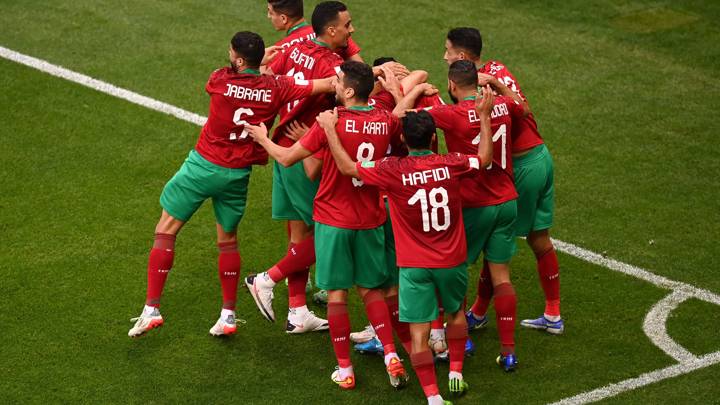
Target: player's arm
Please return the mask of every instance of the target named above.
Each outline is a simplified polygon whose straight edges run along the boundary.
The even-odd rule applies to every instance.
[[[489,84],[498,94],[511,98],[515,101],[522,107],[523,111],[523,115],[526,116],[530,114],[530,108],[527,102],[517,93],[513,91],[506,85],[496,77],[494,76],[482,73],[478,73],[478,81],[480,86],[485,86]]]
[[[385,68],[392,70],[395,75],[401,80],[410,74],[409,70],[403,65],[397,62],[391,62],[387,62],[380,66],[376,66],[372,68],[374,76],[377,77],[381,76],[383,73],[382,69]]]
[[[358,177],[358,171],[354,161],[349,156],[340,142],[336,129],[338,118],[337,108],[333,110],[329,110],[319,114],[317,118],[317,122],[325,132],[328,144],[329,147],[340,173],[347,176]]]
[[[268,131],[263,122],[259,126],[245,125],[245,128],[251,137],[267,151],[270,156],[274,158],[277,162],[286,167],[290,166],[299,161],[311,155],[311,151],[304,148],[300,142],[297,142],[288,148],[275,144],[268,136]]]
[[[348,60],[353,61],[364,63],[364,61],[362,57],[361,57],[359,53],[356,53],[348,58]]]
[[[405,95],[397,104],[394,110],[393,109],[393,114],[399,117],[403,115],[406,110],[412,109],[415,104],[417,99],[422,95],[426,95],[429,96],[437,93],[437,89],[433,86],[427,83],[423,83],[416,86]]]
[[[478,156],[480,160],[480,165],[483,169],[487,167],[492,163],[493,153],[493,148],[491,124],[491,113],[494,103],[494,95],[489,85],[487,85],[482,88],[482,94],[475,98],[475,108],[480,120],[481,128],[481,133],[480,142],[478,146]]]
[[[312,88],[311,95],[322,93],[331,93],[335,91],[335,86],[337,82],[337,76],[333,76],[324,79],[320,79],[312,80]]]
[[[281,53],[282,47],[278,46],[272,46],[265,48],[265,53],[260,65],[260,69],[261,74],[273,75],[272,68],[269,66],[273,60]]]
[[[306,175],[309,179],[313,181],[319,178],[322,170],[323,160],[311,156],[303,159],[303,165]]]

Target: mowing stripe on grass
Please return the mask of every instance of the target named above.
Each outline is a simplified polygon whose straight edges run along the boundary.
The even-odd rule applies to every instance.
[[[698,358],[678,344],[667,334],[665,323],[670,313],[679,305],[686,300],[693,297],[720,306],[720,296],[707,290],[660,276],[643,269],[609,258],[569,243],[553,239],[556,250],[594,264],[641,279],[659,287],[674,291],[655,305],[645,318],[643,329],[652,342],[680,363],[644,374],[640,376],[561,400],[555,404],[583,404],[614,396],[626,391],[633,390],[666,379],[682,375],[720,362],[720,351],[703,356]],[[171,105],[110,84],[30,56],[25,55],[0,46],[0,56],[4,58],[61,78],[65,79],[130,102],[180,119],[201,126],[206,122],[207,118]]]

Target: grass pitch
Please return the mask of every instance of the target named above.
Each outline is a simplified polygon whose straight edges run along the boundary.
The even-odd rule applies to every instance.
[[[162,301],[166,327],[139,340],[127,339],[128,319],[138,314],[143,300],[147,254],[159,213],[158,194],[197,140],[200,128],[0,59],[0,277],[0,344],[0,402],[94,402],[393,403],[422,403],[422,392],[415,379],[405,391],[393,392],[385,378],[381,358],[354,356],[359,389],[342,393],[328,381],[335,362],[328,335],[286,336],[281,324],[270,325],[259,316],[249,295],[240,290],[238,316],[248,321],[232,339],[213,339],[206,332],[216,319],[220,304],[212,210],[205,205],[178,237],[176,261]],[[716,105],[720,105],[718,5],[713,3],[648,1],[548,2],[382,2],[348,1],[364,59],[391,55],[413,68],[425,68],[444,93],[446,67],[442,59],[444,35],[450,26],[477,25],[485,36],[485,56],[505,62],[518,78],[529,99],[556,163],[557,192],[555,237],[720,294],[718,270],[718,156]],[[0,45],[55,63],[203,115],[208,112],[204,84],[211,71],[225,64],[227,43],[235,30],[259,31],[268,44],[279,38],[264,17],[265,2],[118,2],[101,1],[47,2],[27,0],[0,5]],[[496,327],[473,334],[479,352],[465,363],[471,392],[459,402],[545,403],[673,364],[641,331],[642,320],[651,306],[668,293],[639,280],[561,254],[563,307],[568,332],[560,338],[518,328],[519,372],[507,376],[492,363],[497,350]],[[244,274],[266,268],[284,253],[284,225],[270,220],[270,168],[256,167],[252,176],[248,210],[239,230]],[[718,365],[612,398],[608,403],[715,402],[720,396]],[[672,337],[697,355],[720,349],[720,338],[716,330],[720,308],[691,300],[676,310],[667,325]],[[512,261],[520,318],[535,316],[542,312],[542,297],[529,250],[521,243],[521,253]],[[366,324],[360,303],[352,300],[354,329]],[[287,294],[281,287],[276,297],[276,313],[283,315]],[[441,389],[445,393],[446,367],[437,367]]]

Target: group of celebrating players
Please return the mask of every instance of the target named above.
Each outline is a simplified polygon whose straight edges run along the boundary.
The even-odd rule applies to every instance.
[[[547,302],[542,317],[521,321],[521,325],[560,335],[565,328],[560,313],[558,260],[549,235],[553,214],[553,164],[525,98],[512,74],[501,62],[481,60],[482,40],[477,28],[454,28],[447,33],[444,58],[448,65],[448,88],[453,104],[445,104],[423,70],[410,71],[392,58],[379,58],[371,68],[361,60],[359,47],[351,38],[354,29],[347,6],[335,0],[317,4],[309,25],[303,17],[303,0],[268,0],[268,16],[276,31],[287,31],[287,37],[267,49],[260,35],[245,31],[233,35],[229,50],[230,66],[213,71],[205,87],[210,96],[209,114],[197,144],[173,178],[166,185],[159,200],[163,208],[148,261],[146,305],[128,335],[136,337],[164,324],[159,308],[161,294],[173,261],[176,235],[206,199],[212,199],[217,222],[218,265],[223,301],[220,317],[209,332],[216,337],[236,333],[235,305],[241,265],[237,242],[237,227],[244,213],[252,165],[264,165],[273,156],[272,218],[287,221],[288,254],[266,271],[244,278],[262,316],[274,322],[273,287],[286,278],[288,287],[287,333],[329,330],[338,365],[330,378],[342,389],[354,389],[356,382],[350,354],[351,337],[362,348],[375,347],[382,353],[392,387],[404,387],[409,378],[396,350],[393,331],[406,351],[429,404],[444,404],[433,369],[436,356],[449,361],[449,393],[460,396],[469,389],[462,373],[465,354],[471,344],[467,331],[485,327],[489,302],[494,300],[500,347],[497,363],[507,372],[517,368],[515,349],[516,296],[511,282],[509,263],[516,250],[516,236],[524,237],[537,258],[537,269]],[[351,334],[346,295],[354,286],[362,298],[370,326],[361,332]],[[306,306],[306,287],[311,264],[316,264],[315,284],[326,292],[327,320],[318,317]],[[484,255],[476,299],[465,313],[468,267]],[[442,129],[448,154],[438,154],[436,128]],[[270,138],[267,132],[279,114],[279,122]]]

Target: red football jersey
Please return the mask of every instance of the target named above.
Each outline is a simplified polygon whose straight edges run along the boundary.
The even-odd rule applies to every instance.
[[[318,191],[314,201],[314,220],[324,224],[347,229],[373,229],[383,224],[386,219],[386,213],[377,187],[365,185],[361,180],[342,175],[339,171],[328,147],[325,131],[316,123],[299,142],[306,149],[314,153],[321,151],[323,163],[322,174]],[[348,108],[339,107],[338,111],[339,119],[336,127],[341,144],[354,161],[370,161],[384,157],[392,137],[399,137],[401,129],[399,119],[386,111],[370,107]]]
[[[298,43],[316,38],[316,34],[313,30],[312,26],[306,22],[303,22],[288,30],[286,37],[275,43],[275,46],[279,46],[282,47],[282,52],[286,52],[290,47]],[[347,47],[336,50],[336,53],[345,60],[357,54],[361,51],[360,47],[350,38]],[[270,63],[269,67],[272,68],[274,73],[277,74],[275,67],[277,58]]]
[[[370,106],[392,112],[396,105],[394,96],[386,90],[382,89],[377,93],[369,98],[368,103]]]
[[[247,70],[236,74],[231,67],[214,70],[207,83],[206,90],[210,96],[210,103],[208,119],[202,130],[195,148],[197,152],[210,162],[228,168],[241,168],[256,164],[266,164],[268,160],[267,152],[248,135],[244,128],[244,124],[259,125],[262,121],[270,129],[279,110],[290,101],[309,96],[312,90],[312,82],[293,80],[291,77],[261,75],[256,71]]]
[[[489,167],[478,175],[464,180],[462,189],[463,203],[465,207],[475,207],[496,205],[517,198],[517,194],[514,184],[511,150],[511,133],[513,125],[523,115],[523,109],[511,98],[501,96],[495,98],[495,103],[491,116],[491,127],[493,135],[493,161]],[[474,97],[470,97],[454,105],[443,105],[427,109],[435,121],[436,126],[444,131],[446,143],[449,152],[456,152],[469,155],[477,153],[481,130],[480,119],[476,112]]]
[[[297,80],[308,80],[323,79],[337,75],[343,61],[341,57],[334,53],[325,45],[315,40],[300,42],[292,46],[284,53],[277,57],[278,65],[272,70],[275,74],[293,77]],[[292,102],[282,109],[280,113],[280,120],[273,136],[273,140],[281,146],[290,146],[295,142],[283,135],[286,125],[293,121],[301,122],[307,126],[312,126],[319,113],[333,107],[335,102],[334,94],[317,94],[317,95]]]
[[[466,260],[466,242],[462,214],[461,176],[477,175],[480,163],[477,155],[471,156],[455,153],[444,155],[431,154],[428,150],[427,154],[412,153],[407,157],[390,157],[374,162],[357,162],[360,178],[367,184],[375,185],[387,192],[399,267],[446,268],[457,266]]]
[[[544,143],[544,142],[537,128],[537,124],[532,113],[526,117],[517,121],[513,129],[512,136],[513,140],[512,153],[523,151]],[[517,81],[504,64],[502,64],[498,61],[487,61],[477,72],[491,75],[499,79],[514,92],[518,94],[524,101],[528,102]]]

